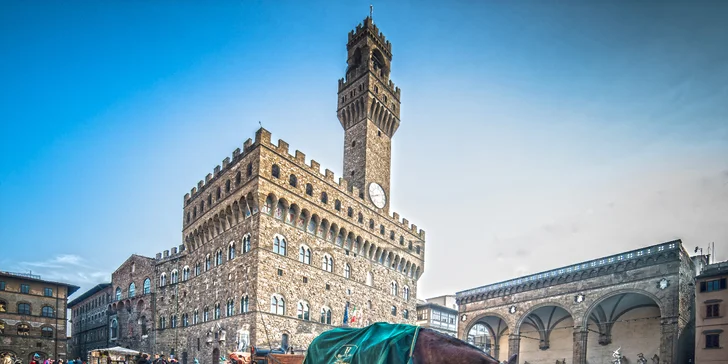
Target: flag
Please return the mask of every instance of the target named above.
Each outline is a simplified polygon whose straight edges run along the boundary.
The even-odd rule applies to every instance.
[[[348,317],[349,302],[348,301],[345,305],[345,307],[343,319],[343,324],[346,325],[347,325],[349,320]]]
[[[357,307],[355,306],[353,306],[352,311],[352,316],[350,320],[351,323],[356,323],[357,319]]]

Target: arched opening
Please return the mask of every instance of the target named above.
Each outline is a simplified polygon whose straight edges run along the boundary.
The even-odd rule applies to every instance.
[[[220,349],[216,347],[216,348],[213,349],[212,354],[212,358],[211,363],[218,363],[223,361],[226,359],[220,357]]]
[[[526,361],[535,363],[542,362],[551,362],[573,357],[573,335],[574,319],[566,309],[556,305],[545,305],[536,308],[525,314],[520,323],[518,330],[520,336],[519,357]]]
[[[634,292],[620,292],[601,299],[589,308],[586,315],[586,325],[588,330],[586,358],[588,362],[596,362],[602,358],[611,356],[616,347],[621,347],[620,354],[629,358],[636,358],[640,352],[647,358],[652,358],[655,354],[660,355],[660,340],[661,336],[660,325],[661,312],[658,303],[652,298],[645,294]]]
[[[482,350],[500,361],[507,360],[508,352],[508,336],[510,332],[508,325],[502,318],[494,315],[486,315],[479,318],[475,321],[467,332],[466,341]]]

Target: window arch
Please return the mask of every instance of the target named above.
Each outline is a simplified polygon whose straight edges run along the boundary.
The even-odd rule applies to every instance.
[[[248,178],[252,176],[252,172],[253,168],[252,163],[250,163],[247,165],[246,172],[246,177],[248,177]]]
[[[402,236],[399,237],[399,242],[401,246],[404,246],[404,237]]]
[[[228,179],[226,182],[226,191],[224,192],[229,193],[231,190],[231,181]]]
[[[328,202],[328,196],[326,192],[322,192],[321,195],[321,202],[325,204],[329,203]]]
[[[189,326],[189,318],[187,313],[184,313],[182,316],[182,326],[185,327]]]
[[[322,307],[320,314],[320,323],[329,324],[331,324],[332,320],[332,316],[331,309],[327,307]]]
[[[373,284],[373,276],[372,272],[367,272],[366,283],[368,286],[372,286]]]
[[[241,313],[245,313],[249,312],[249,297],[246,295],[244,295],[241,299],[241,306],[240,311]]]
[[[286,253],[286,241],[284,237],[277,234],[274,238],[274,244],[273,251],[277,254],[284,255],[285,257]]]
[[[272,165],[271,173],[274,178],[279,178],[280,176],[280,169],[278,165],[277,164],[273,164],[275,165]]]
[[[344,266],[344,274],[345,278],[349,279],[351,276],[351,266],[347,263],[345,263]]]
[[[185,266],[183,269],[183,274],[182,281],[187,281],[190,277],[190,270],[189,266]]]
[[[398,290],[398,286],[397,282],[392,281],[390,285],[391,291],[391,295],[396,296],[397,296]]]
[[[143,283],[143,293],[145,294],[149,294],[150,292],[151,286],[151,282],[150,278],[146,278]]]
[[[231,260],[235,258],[235,249],[236,249],[234,240],[229,243],[228,252],[228,260]]]
[[[284,315],[285,313],[285,301],[282,295],[278,294],[275,294],[271,296],[271,311],[269,312],[280,315]]]
[[[176,328],[177,326],[177,315],[170,315],[170,318],[171,328]]]
[[[203,311],[203,322],[207,322],[209,319],[209,307],[205,307]]]
[[[397,314],[397,310],[396,306],[391,306],[391,312],[392,316],[396,316]]]
[[[247,234],[243,237],[242,242],[242,247],[243,253],[246,253],[250,251],[251,249],[251,241],[250,243],[251,238],[250,234]]]
[[[115,318],[111,320],[110,327],[110,337],[112,340],[117,338],[118,336],[118,320]]]
[[[176,269],[171,272],[171,284],[175,284],[178,283],[178,271]]]
[[[359,224],[363,223],[364,218],[362,213],[359,213],[358,216],[358,220],[357,218],[358,223],[361,223]]]
[[[41,328],[41,336],[47,338],[52,338],[53,336],[53,329],[50,327],[45,326]]]
[[[218,266],[222,264],[223,262],[223,254],[222,249],[220,249],[216,252],[215,259],[215,266]]]
[[[404,319],[408,319],[409,317],[409,313],[407,309],[405,309],[401,312],[403,313],[403,317]]]
[[[128,293],[129,298],[133,298],[134,297],[136,292],[135,291],[135,284],[133,281],[131,284],[130,282]]]
[[[305,264],[310,264],[311,262],[311,249],[304,245],[301,245],[299,249],[299,262],[301,262]]]
[[[165,286],[167,282],[167,278],[166,273],[162,273],[160,277],[160,287],[164,287]],[[120,289],[117,290],[120,292]]]
[[[239,170],[236,175],[235,180],[236,185],[240,185],[241,181],[241,173]]]
[[[304,320],[310,320],[310,310],[308,302],[304,301],[299,301],[297,305],[297,318]]]
[[[374,229],[374,221],[375,220],[371,219],[369,221],[369,227],[370,229]]]
[[[210,254],[207,254],[205,260],[205,271],[209,271],[211,267],[211,258]]]
[[[405,300],[409,300],[410,296],[410,288],[408,286],[404,286],[403,289],[403,299]]]
[[[120,287],[117,287],[116,291],[115,292],[115,299],[116,301],[120,301],[121,299],[122,291]]]
[[[141,316],[140,320],[141,322],[141,332],[142,336],[148,335],[148,331],[147,327],[146,318],[145,316]]]
[[[218,185],[216,192],[216,201],[220,202],[218,201],[221,199],[222,195],[221,187],[219,186]]]
[[[307,183],[305,189],[305,193],[310,196],[313,196],[313,188],[311,184],[309,183]]]
[[[216,303],[214,309],[214,319],[219,319],[221,314],[220,307],[220,303]]]
[[[46,317],[51,317],[49,318],[55,317],[55,313],[53,308],[49,306],[43,306],[42,309],[41,316]]]
[[[337,211],[341,211],[341,204],[340,200],[336,199],[335,202],[335,208]]]
[[[353,217],[353,209],[352,207],[348,207],[347,210],[347,216],[349,217]]]
[[[333,259],[329,254],[325,254],[322,258],[322,269],[328,272],[332,272],[333,268]]]
[[[234,301],[232,298],[228,300],[226,306],[226,316],[233,316],[235,313],[235,309],[234,311],[235,305]]]
[[[195,309],[193,313],[193,324],[197,324],[199,321],[199,313],[198,309]]]
[[[289,185],[293,187],[297,187],[297,177],[293,174],[292,173],[289,177]]]

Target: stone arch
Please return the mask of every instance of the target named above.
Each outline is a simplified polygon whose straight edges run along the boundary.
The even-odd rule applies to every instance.
[[[506,359],[509,351],[508,344],[508,336],[512,331],[513,321],[508,319],[506,316],[494,311],[488,311],[476,316],[468,322],[462,335],[461,339],[480,348],[497,359],[502,360]],[[477,342],[477,338],[471,337],[471,330],[478,324],[484,325],[488,333],[487,338],[490,343],[486,342]]]
[[[535,311],[540,308],[546,307],[553,306],[559,307],[563,309],[573,318],[576,324],[576,318],[571,310],[565,305],[557,301],[546,301],[548,302],[543,302],[530,307],[530,308],[521,315],[518,318],[514,324],[514,333],[520,333],[520,328],[524,321],[529,315]]]
[[[659,309],[661,316],[665,317],[667,313],[663,302],[657,296],[650,292],[639,288],[622,288],[620,289],[616,289],[602,295],[597,299],[592,302],[584,312],[584,314],[579,319],[578,326],[585,327],[588,323],[589,317],[594,309],[596,307],[603,302],[612,297],[622,294],[629,293],[639,294],[649,298],[656,303]]]

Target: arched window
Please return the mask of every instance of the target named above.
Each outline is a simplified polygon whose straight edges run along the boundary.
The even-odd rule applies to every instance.
[[[285,301],[284,299],[281,295],[277,294],[271,297],[271,313],[272,313],[280,315],[284,315],[285,313]]]
[[[208,271],[211,267],[211,259],[210,254],[207,254],[205,260],[205,271]]]
[[[246,172],[246,177],[251,177],[252,175],[253,168],[252,163],[250,163],[247,165]]]
[[[235,244],[234,242],[230,242],[229,244],[228,251],[228,260],[231,260],[235,258]]]
[[[245,313],[249,312],[249,297],[246,295],[241,298],[241,306],[240,311],[241,313]]]
[[[276,164],[275,163],[272,167],[271,173],[274,178],[279,178],[280,176],[280,169],[278,165]]]
[[[196,261],[194,270],[195,276],[199,276],[201,272],[201,265],[198,261],[197,263]]]
[[[320,322],[326,324],[331,324],[331,320],[332,316],[331,311],[328,307],[324,307],[321,309],[320,318]]]
[[[205,211],[204,210],[205,205],[204,201],[205,200],[201,201],[200,206],[200,211],[201,213]]]
[[[53,336],[53,329],[49,327],[42,327],[41,330],[41,336],[47,338],[52,338]]]
[[[307,227],[307,232],[313,234],[315,233],[317,222],[317,217],[314,215],[309,219]]]
[[[171,272],[171,283],[174,284],[178,283],[178,271],[176,269]]]
[[[215,304],[214,313],[214,319],[219,319],[220,317],[221,312],[220,309],[220,304],[218,303]]]
[[[148,278],[146,278],[143,283],[143,292],[144,294],[148,294],[150,293],[151,285],[151,280]]]
[[[189,278],[189,274],[190,270],[188,266],[185,266],[183,269],[183,276],[182,280],[185,281],[187,281]]]
[[[384,225],[380,225],[380,234],[384,235],[385,233],[385,229]]]
[[[110,324],[110,338],[113,340],[117,338],[118,336],[118,322],[116,318],[113,318]]]
[[[347,209],[347,216],[349,217],[353,217],[353,208],[349,207]]]
[[[304,320],[310,320],[310,314],[309,305],[307,302],[303,301],[299,301],[297,307],[297,318]]]
[[[170,316],[171,328],[176,328],[177,326],[177,317],[176,315],[172,315]]]
[[[162,316],[159,320],[159,329],[165,329],[166,327],[166,318]]]
[[[393,296],[397,296],[398,288],[398,284],[395,282],[391,282],[391,293]]]
[[[289,184],[293,187],[297,187],[297,177],[295,175],[291,174],[289,177]]]
[[[482,323],[477,323],[470,329],[467,335],[467,339],[466,339],[468,343],[477,347],[484,351],[489,352],[491,348],[491,341],[490,332],[488,328]]]
[[[227,302],[226,307],[226,316],[233,316],[234,314],[234,301],[233,299],[229,299]]]
[[[374,229],[374,221],[375,220],[371,219],[369,221],[369,227],[370,229]]]
[[[141,322],[141,330],[142,336],[148,335],[148,331],[147,327],[146,318],[145,316],[141,316],[140,320]]]
[[[54,310],[53,308],[48,306],[44,306],[42,309],[42,316],[45,317],[49,317],[51,318],[55,316],[54,314]]]
[[[367,272],[366,283],[368,286],[372,286],[373,284],[373,276],[372,272]]]
[[[211,206],[212,206],[212,194],[208,194],[208,199],[207,197],[208,205]]]
[[[340,200],[336,199],[335,202],[335,208],[337,211],[341,211],[341,204]]]
[[[182,321],[183,327],[185,327],[189,326],[188,315],[189,314],[185,313],[182,316]]]
[[[241,181],[241,173],[239,170],[236,175],[235,180],[236,185],[240,185]]]
[[[415,246],[415,250],[416,254],[418,254],[419,256],[420,252],[421,249],[419,245],[417,246]]]
[[[193,324],[197,324],[199,321],[199,312],[196,308],[193,313]]]
[[[397,312],[397,310],[396,306],[391,306],[391,312],[392,316],[396,316]]]
[[[359,213],[358,216],[358,223],[363,223],[364,218],[362,213]]]
[[[285,257],[286,253],[286,242],[284,237],[277,235],[274,238],[274,244],[273,251],[277,254],[284,255]]]
[[[250,251],[251,249],[251,245],[250,240],[251,238],[249,234],[244,236],[242,241],[243,249],[243,253],[246,253]]]
[[[390,240],[394,240],[395,238],[395,233],[392,229],[390,232]]]
[[[344,274],[345,278],[349,279],[351,276],[351,268],[349,264],[347,263],[345,263],[344,266]]]
[[[313,196],[313,188],[311,184],[309,183],[307,183],[305,189],[305,193],[310,196]]]
[[[117,287],[116,291],[115,292],[115,300],[117,301],[121,300],[122,291],[120,287]]]
[[[403,317],[404,319],[408,319],[409,317],[409,313],[407,309],[404,309],[402,313],[403,313]]]
[[[162,273],[160,277],[160,287],[162,287],[166,285],[167,281],[166,273]]]
[[[222,250],[218,250],[216,253],[215,260],[215,266],[218,266],[222,264],[223,260],[223,255]]]
[[[229,193],[231,190],[231,182],[232,181],[228,180],[226,182],[226,193]]]
[[[410,294],[410,290],[408,286],[404,286],[403,289],[403,296],[404,300],[409,300]]]
[[[216,192],[216,201],[218,201],[219,202],[222,196],[221,193],[222,193],[221,189],[222,188],[218,186]]]
[[[186,219],[187,223],[189,223],[191,219],[191,215],[189,211],[188,210]]]
[[[130,282],[128,293],[129,298],[133,298],[135,295],[135,284],[133,281],[131,284]]]
[[[321,195],[321,202],[325,204],[329,203],[328,202],[328,197],[326,192],[322,192]]]
[[[328,272],[332,272],[333,268],[333,259],[330,255],[326,254],[325,254],[322,259],[322,269]]]
[[[302,245],[299,249],[299,261],[305,264],[310,264],[311,260],[311,252],[309,248],[305,246]]]
[[[209,319],[209,308],[207,307],[205,307],[203,311],[203,322],[207,322]]]

